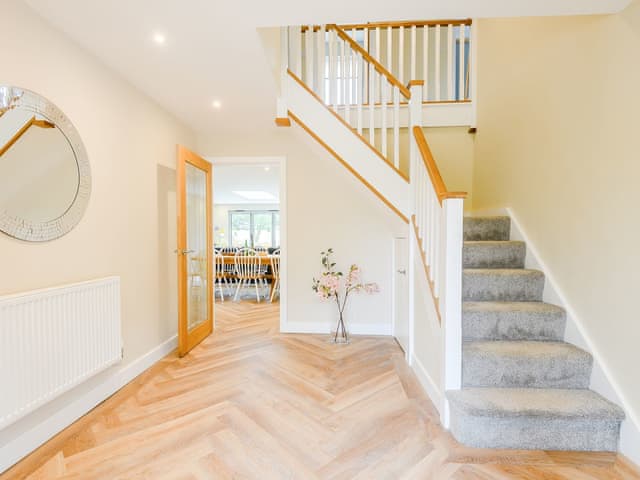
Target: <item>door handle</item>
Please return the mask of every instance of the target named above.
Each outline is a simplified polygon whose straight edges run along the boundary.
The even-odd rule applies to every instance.
[[[404,275],[406,275],[406,269],[399,269],[398,268],[397,273]]]
[[[184,249],[180,250],[176,249],[178,250],[174,250],[174,253],[181,255],[185,255],[196,252],[194,251],[196,250],[190,250]]]

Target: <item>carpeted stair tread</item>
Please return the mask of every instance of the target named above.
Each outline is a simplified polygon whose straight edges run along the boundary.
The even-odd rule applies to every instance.
[[[526,250],[525,243],[521,241],[465,241],[463,247],[463,268],[524,268]]]
[[[525,389],[489,388],[466,388],[461,390],[446,392],[451,408],[451,432],[458,441],[469,446],[479,448],[592,451],[617,451],[621,423],[625,414],[619,407],[592,391],[580,389]]]
[[[462,322],[463,340],[467,341],[474,340],[561,340],[564,335],[566,320],[566,313],[564,309],[558,306],[540,302],[463,302]]]
[[[462,390],[448,391],[447,395],[452,407],[471,415],[497,418],[516,417],[577,418],[602,419],[620,421],[625,418],[624,410],[591,390],[583,389],[556,389],[500,388],[463,388]]]
[[[522,269],[464,269],[462,285],[463,301],[532,301],[537,302],[541,301],[544,287],[544,274],[538,270]]]
[[[465,241],[505,241],[510,239],[510,218],[507,216],[485,216],[483,217],[464,217],[463,222],[463,236]]]
[[[588,388],[592,366],[592,355],[573,345],[563,342],[509,341],[476,341],[463,343],[463,387],[536,388]]]

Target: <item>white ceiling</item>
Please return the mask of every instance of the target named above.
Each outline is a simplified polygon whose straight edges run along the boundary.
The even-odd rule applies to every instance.
[[[215,165],[213,172],[213,186],[214,204],[218,205],[223,204],[241,204],[245,205],[268,204],[275,204],[279,203],[280,172],[279,166],[254,164],[250,165]],[[232,192],[235,191],[257,191],[266,192],[272,195],[275,199],[262,201],[249,200]]]
[[[60,29],[174,114],[199,132],[236,132],[268,127],[272,129],[275,110],[276,87],[256,28],[311,23],[337,23],[391,20],[608,13],[619,11],[631,0],[325,0],[321,1],[279,0],[250,0],[227,2],[216,0],[119,0],[98,1],[76,0],[24,0],[45,19]],[[152,35],[159,30],[166,36],[166,44],[160,47],[153,42]],[[221,110],[214,110],[211,105],[216,98],[223,104]]]

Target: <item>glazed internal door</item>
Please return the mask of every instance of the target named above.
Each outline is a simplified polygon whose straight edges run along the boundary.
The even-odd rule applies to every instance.
[[[178,345],[179,355],[183,356],[210,334],[213,330],[212,277],[212,165],[186,148],[179,146],[177,165],[177,237],[178,287]]]

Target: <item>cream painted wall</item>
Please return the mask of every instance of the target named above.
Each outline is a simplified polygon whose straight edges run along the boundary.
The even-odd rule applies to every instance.
[[[640,2],[635,0],[625,11],[612,16],[482,20],[479,24],[478,130],[475,149],[474,204],[475,209],[510,207],[535,245],[583,327],[594,353],[610,376],[637,428],[640,417],[640,384],[635,366],[640,359],[638,344],[640,325],[636,298],[638,286],[640,231],[637,220],[640,168],[637,151],[640,72]],[[635,446],[635,460],[640,462],[640,446]]]
[[[311,290],[312,277],[321,271],[320,252],[330,247],[334,248],[338,265],[345,269],[353,262],[362,266],[365,281],[379,282],[382,292],[372,296],[353,296],[346,318],[353,326],[371,325],[375,328],[390,331],[391,321],[391,263],[393,235],[406,233],[406,225],[320,146],[298,127],[278,128],[274,126],[264,131],[251,132],[251,142],[245,138],[200,136],[197,149],[205,156],[286,156],[286,204],[280,206],[287,209],[288,281],[288,322],[313,327],[326,328],[336,320],[335,304],[320,301]]]
[[[92,170],[92,195],[84,218],[76,228],[61,239],[41,244],[21,242],[0,234],[0,295],[114,275],[122,277],[122,322],[126,365],[176,334],[175,245],[175,170],[176,144],[194,145],[193,132],[72,42],[46,24],[19,1],[2,2],[3,26],[0,30],[1,84],[17,85],[40,93],[61,108],[74,124],[85,144]],[[79,391],[98,380],[94,379],[15,424],[0,432],[0,446],[12,439],[79,395]]]

